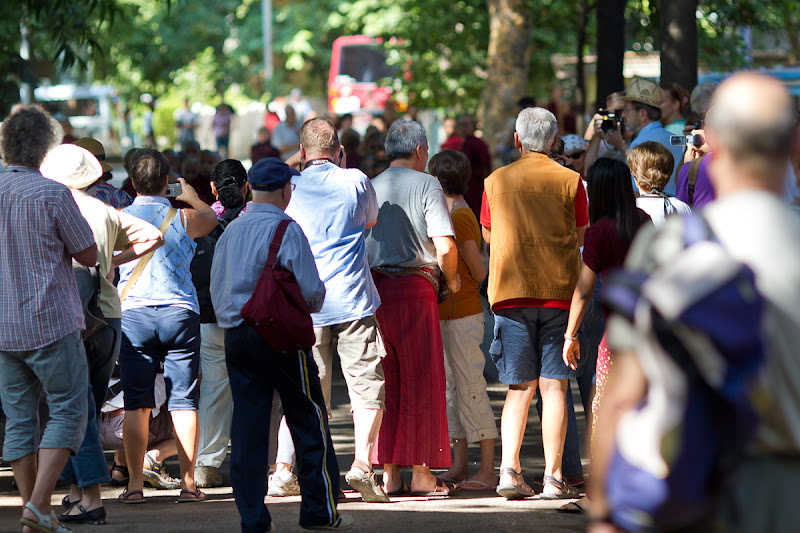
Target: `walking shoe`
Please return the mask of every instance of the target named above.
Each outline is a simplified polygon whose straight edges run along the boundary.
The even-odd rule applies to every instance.
[[[280,497],[287,496],[293,496],[300,495],[300,487],[297,477],[291,472],[287,470],[282,470],[276,472],[269,476],[268,481],[268,490],[267,495]]]
[[[88,511],[76,501],[75,505],[80,512],[79,514],[67,514],[70,512],[58,515],[58,521],[62,523],[97,525],[102,525],[106,523],[106,517],[107,517],[105,508],[101,506],[91,511]]]
[[[500,482],[496,489],[497,494],[509,500],[516,500],[531,497],[535,495],[535,491],[525,483],[521,473],[518,473],[511,468],[504,467],[500,469]]]
[[[150,469],[143,469],[143,474],[144,482],[156,489],[175,489],[180,488],[181,485],[180,480],[170,477],[167,472],[163,462],[157,462],[148,454],[144,454],[150,464]]]
[[[304,529],[311,530],[325,530],[348,529],[352,528],[354,523],[354,519],[349,515],[344,515],[340,514],[336,521],[330,524],[325,525],[313,526],[300,526]]]
[[[211,466],[196,466],[194,476],[197,486],[201,488],[209,488],[218,487],[223,485],[223,478],[218,472],[218,468]]]
[[[383,490],[380,484],[377,483],[375,474],[367,464],[359,460],[355,460],[352,465],[350,471],[346,474],[345,480],[351,487],[359,492],[364,502],[388,503],[390,500]]]

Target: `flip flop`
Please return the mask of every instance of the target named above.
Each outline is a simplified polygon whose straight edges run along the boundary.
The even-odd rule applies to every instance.
[[[442,474],[442,475],[435,476],[443,482],[448,483],[455,485],[456,485],[461,482],[457,480],[448,476]]]
[[[190,490],[186,489],[182,489],[179,497],[177,501],[179,503],[188,503],[201,502],[206,500],[206,494],[199,490],[195,491]],[[189,494],[194,495],[191,497],[184,497],[183,494]]]
[[[443,496],[448,497],[454,494],[458,489],[455,484],[443,481],[437,477],[436,485],[433,491],[427,492],[423,492],[417,491],[415,492],[411,492],[411,495],[416,496],[424,496],[428,497],[435,496]]]
[[[587,510],[583,507],[577,502],[570,502],[556,509],[558,512],[570,514],[585,514]]]
[[[496,483],[492,485],[478,480],[466,480],[458,484],[458,488],[462,490],[469,491],[494,491],[497,487]]]
[[[386,495],[391,497],[394,496],[402,496],[409,495],[411,494],[411,490],[408,485],[403,482],[402,483],[401,488],[397,490],[386,493],[388,494]]]
[[[146,503],[143,492],[142,490],[127,491],[127,487],[117,498],[117,502],[125,504],[142,504]],[[136,495],[136,494],[141,495],[141,498],[132,499],[131,496]]]

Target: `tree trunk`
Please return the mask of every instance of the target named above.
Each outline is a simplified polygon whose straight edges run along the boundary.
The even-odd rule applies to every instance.
[[[626,0],[597,0],[597,23],[598,27],[597,36],[598,41],[597,46],[598,59],[597,64],[597,94],[598,102],[605,108],[605,98],[610,94],[624,89],[623,64],[625,48],[625,25],[624,12],[626,4]]]
[[[676,82],[690,92],[697,83],[697,72],[698,56],[696,12],[698,0],[660,0],[660,30],[661,82]]]
[[[531,49],[531,23],[526,0],[489,0],[490,28],[490,36],[487,60],[488,76],[481,97],[478,119],[483,123],[484,140],[488,143],[495,162],[494,167],[498,166],[498,146],[507,142],[507,122],[517,116],[516,102],[525,94],[529,73]]]
[[[582,3],[578,21],[577,48],[576,79],[578,114],[581,122],[580,130],[585,129],[583,122],[584,115],[586,111],[586,90],[584,60],[583,56],[586,40],[586,28],[588,16],[591,7],[588,0],[583,0]]]

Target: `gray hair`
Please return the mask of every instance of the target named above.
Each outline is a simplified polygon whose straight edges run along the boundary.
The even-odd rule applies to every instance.
[[[525,108],[519,114],[516,120],[516,131],[525,152],[529,152],[548,153],[557,135],[558,127],[556,117],[549,111],[541,107]]]
[[[416,121],[400,119],[393,122],[387,133],[385,141],[385,151],[390,162],[400,159],[410,159],[418,146],[428,147],[428,143],[424,128]]]
[[[713,94],[719,84],[717,81],[706,81],[697,85],[692,91],[690,98],[690,106],[693,111],[702,117],[708,112]]]
[[[61,143],[63,136],[63,130],[61,126],[48,112],[38,105],[30,105],[17,107],[4,121],[0,130],[0,148],[5,165],[17,164],[31,168],[39,168],[50,149]]]

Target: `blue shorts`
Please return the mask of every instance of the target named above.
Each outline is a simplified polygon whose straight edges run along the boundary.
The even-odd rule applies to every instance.
[[[489,352],[499,372],[499,381],[509,385],[515,385],[532,381],[540,377],[554,379],[566,379],[578,376],[583,368],[573,370],[564,364],[562,354],[565,333],[570,311],[554,308],[520,307],[495,311],[494,337]]]
[[[122,340],[119,358],[120,378],[124,395],[124,410],[155,408],[155,379],[162,363],[167,390],[167,407],[169,411],[180,410],[197,410],[199,394],[198,378],[200,359],[200,315],[194,312],[177,306],[150,306],[123,311],[122,323]]]

